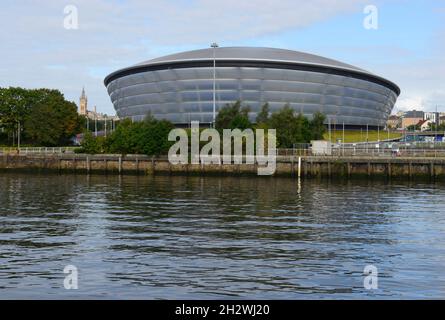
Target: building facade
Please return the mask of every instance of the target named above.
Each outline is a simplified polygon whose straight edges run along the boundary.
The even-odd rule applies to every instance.
[[[95,105],[92,110],[88,110],[88,100],[87,96],[85,92],[85,88],[83,88],[82,91],[81,95],[79,99],[79,107],[78,112],[79,114],[84,116],[88,119],[101,121],[112,120],[116,121],[120,119],[116,116],[110,116],[106,114],[97,112],[96,107]]]
[[[353,66],[330,59],[305,53],[280,49],[262,48],[232,47],[199,50],[181,53],[155,59],[116,71],[105,78],[104,82],[119,117],[142,121],[149,113],[159,119],[166,119],[179,126],[186,125],[193,121],[204,123],[213,123],[213,102],[214,84],[216,89],[216,112],[225,105],[239,100],[250,108],[249,116],[251,121],[255,122],[257,114],[265,103],[269,103],[271,113],[277,111],[287,104],[296,111],[310,118],[316,111],[321,112],[327,116],[326,123],[353,127],[376,126],[384,127],[400,92],[399,87],[390,81]]]
[[[81,95],[79,99],[79,114],[82,115],[87,116],[88,112],[88,101],[87,97],[85,93],[85,89],[83,87]]]
[[[387,127],[391,129],[396,129],[401,127],[402,118],[396,115],[391,115],[388,119],[387,123]]]

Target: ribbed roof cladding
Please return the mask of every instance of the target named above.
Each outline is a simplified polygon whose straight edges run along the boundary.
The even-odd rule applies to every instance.
[[[268,67],[277,68],[281,65],[285,68],[295,69],[312,68],[314,72],[331,72],[327,69],[336,70],[338,74],[378,83],[389,88],[394,91],[399,95],[401,90],[395,83],[360,68],[331,59],[307,53],[283,49],[256,47],[219,47],[215,51],[211,48],[184,52],[165,56],[150,60],[125,68],[116,71],[108,75],[104,80],[105,87],[115,79],[128,75],[147,71],[173,67],[179,68],[190,67],[208,67],[204,64],[212,63],[214,52],[217,63],[228,65],[239,65],[245,63],[251,66],[256,64],[268,64]]]
[[[252,47],[220,47],[215,50],[215,55],[217,60],[244,60],[249,61],[253,60],[262,61],[276,61],[302,64],[326,66],[356,71],[358,72],[372,74],[364,70],[332,59],[331,59],[307,53],[289,50],[272,48]],[[137,66],[147,66],[151,65],[184,61],[191,61],[208,60],[213,59],[213,49],[210,48],[184,52],[165,56],[143,62],[136,65]]]

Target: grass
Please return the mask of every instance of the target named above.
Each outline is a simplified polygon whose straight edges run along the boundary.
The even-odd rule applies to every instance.
[[[359,130],[345,130],[345,141],[343,141],[343,130],[332,130],[331,135],[331,141],[335,143],[339,138],[342,142],[346,143],[367,142],[367,134],[366,130],[361,131]],[[369,131],[368,136],[368,141],[371,142],[377,141],[388,140],[388,131],[380,131],[380,133],[376,130],[374,131]],[[394,139],[402,137],[402,134],[398,132],[389,132],[389,139]],[[324,136],[325,140],[329,140],[329,134],[328,131]]]

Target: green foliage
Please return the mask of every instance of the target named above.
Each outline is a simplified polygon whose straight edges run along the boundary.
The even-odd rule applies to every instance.
[[[435,123],[430,123],[428,126],[428,131],[445,131],[445,123],[443,123],[439,125],[438,125]]]
[[[420,125],[411,125],[407,127],[406,130],[409,131],[417,131],[421,130],[421,129]]]
[[[277,129],[277,141],[278,147],[285,148],[291,148],[294,144],[301,143],[308,143],[312,140],[322,140],[323,136],[326,131],[326,127],[324,124],[325,116],[319,112],[315,113],[310,121],[301,114],[296,114],[294,110],[287,104],[280,110],[271,114],[269,104],[267,103],[262,106],[261,110],[258,114],[255,127],[258,129]],[[216,120],[216,128],[221,131],[223,129],[233,129],[237,128],[242,130],[253,127],[248,118],[249,108],[241,108],[241,102],[237,101],[236,103],[227,105],[220,110]]]
[[[62,93],[57,90],[43,89],[34,89],[30,90],[21,88],[0,88],[0,130],[3,130],[8,137],[16,137],[18,130],[20,124],[21,129],[22,143],[32,145],[49,146],[66,145],[70,143],[70,139],[77,133],[79,133],[82,126],[82,120],[77,113],[77,107],[74,103],[66,101]]]
[[[86,132],[82,141],[80,152],[83,153],[94,154],[98,154],[106,152],[105,143],[105,138],[103,137],[94,137],[90,132]]]
[[[315,112],[317,113],[314,113],[313,117],[310,123],[310,130],[312,134],[312,136],[311,140],[323,140],[324,138],[324,134],[327,132],[325,124],[324,126],[325,119],[326,121],[326,116],[320,112]]]
[[[241,101],[238,101],[232,104],[228,104],[219,110],[219,112],[216,118],[215,125],[216,129],[220,131],[224,129],[238,129],[243,130],[248,128],[252,128],[252,124],[249,120],[249,116],[248,116],[250,109],[247,107],[241,107]]]
[[[257,125],[267,124],[269,120],[269,104],[267,103],[263,105],[261,110],[258,114],[256,120]]]
[[[279,148],[290,148],[294,146],[294,144],[301,143],[308,143],[312,140],[318,140],[323,139],[323,135],[326,129],[324,125],[325,116],[320,113],[315,113],[312,120],[309,120],[301,114],[295,114],[295,112],[287,103],[282,109],[272,114],[268,120],[266,127],[277,130],[277,143]],[[264,123],[260,126],[264,127]]]
[[[168,134],[174,127],[172,123],[164,120],[157,120],[150,116],[143,121],[134,123],[127,119],[121,122],[117,128],[107,140],[106,143],[106,148],[110,153],[131,154],[136,154],[157,155],[166,154],[173,142],[168,141]]]
[[[25,122],[24,129],[25,129],[26,137],[40,145],[51,146],[66,145],[70,144],[70,139],[81,130],[81,120],[78,115],[76,106],[74,103],[66,101],[60,92],[55,92],[47,96],[45,100],[36,104],[32,109]]]
[[[268,124],[270,129],[277,129],[277,146],[283,148],[288,148],[292,147],[294,143],[302,142],[302,138],[301,135],[302,133],[294,113],[294,111],[289,105],[285,105],[285,107],[278,111],[273,113],[270,118]],[[297,120],[301,122],[301,119]]]

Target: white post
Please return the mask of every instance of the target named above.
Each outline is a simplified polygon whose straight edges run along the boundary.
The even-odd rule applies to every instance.
[[[301,157],[299,157],[298,160],[298,178],[302,177],[301,176]]]

